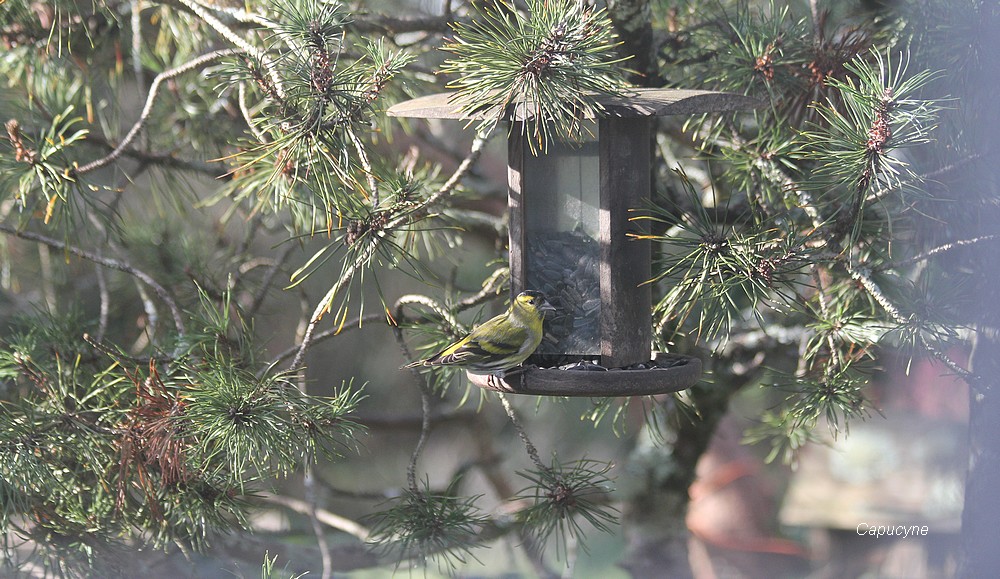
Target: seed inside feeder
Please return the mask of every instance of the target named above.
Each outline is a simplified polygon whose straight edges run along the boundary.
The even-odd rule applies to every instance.
[[[557,366],[585,359],[598,359],[600,352],[600,312],[601,304],[599,270],[600,246],[594,238],[579,231],[546,232],[530,237],[527,241],[527,286],[543,291],[556,310],[546,318],[543,341],[529,362],[544,367]]]

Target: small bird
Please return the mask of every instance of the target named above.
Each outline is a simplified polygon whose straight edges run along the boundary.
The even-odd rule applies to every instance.
[[[546,312],[555,311],[540,291],[526,290],[517,295],[506,312],[495,317],[474,328],[469,335],[445,348],[433,356],[405,365],[404,369],[422,366],[451,366],[463,368],[474,374],[486,374],[503,378],[504,372],[520,364],[532,354],[541,342],[543,335],[543,319]]]

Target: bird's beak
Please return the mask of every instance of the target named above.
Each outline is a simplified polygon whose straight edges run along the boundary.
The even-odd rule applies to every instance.
[[[540,306],[538,307],[539,311],[543,313],[548,312],[556,312],[556,307],[552,306],[547,300],[542,302]]]

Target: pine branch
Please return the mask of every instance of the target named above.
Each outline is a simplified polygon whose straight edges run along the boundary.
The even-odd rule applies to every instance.
[[[331,579],[333,570],[333,560],[329,543],[322,525],[319,514],[321,510],[318,506],[319,497],[316,486],[316,479],[314,475],[314,467],[311,461],[307,461],[303,469],[303,483],[306,500],[303,505],[308,516],[320,550],[322,566],[321,579]],[[303,380],[301,384],[305,385]]]
[[[264,50],[260,50],[250,44],[208,11],[210,7],[195,0],[173,0],[185,6],[227,40],[239,48],[242,52],[259,60],[267,71],[271,79],[276,95],[280,98],[284,98],[284,91],[280,76],[277,72],[274,61]]]
[[[182,170],[202,174],[216,179],[223,180],[229,178],[230,174],[222,168],[207,162],[197,160],[183,159],[167,153],[157,153],[135,149],[130,147],[119,153],[119,157],[124,156],[134,159],[142,164]],[[110,152],[115,150],[119,147],[114,145],[103,136],[89,134],[86,142],[102,147]]]
[[[241,81],[238,86],[238,101],[240,110],[249,130],[260,143],[269,143],[269,137],[257,128],[253,121],[252,115],[248,105],[247,82]]]
[[[311,316],[298,349],[292,363],[293,368],[300,367],[306,351],[312,344],[316,327],[322,317],[328,310],[334,298],[351,280],[361,265],[371,258],[374,254],[378,247],[376,243],[370,243],[361,255],[352,263],[348,264],[338,280],[318,303]],[[473,143],[470,152],[449,179],[433,194],[423,201],[415,208],[404,215],[395,218],[388,222],[382,229],[390,231],[403,224],[411,215],[426,211],[454,189],[479,158],[488,138],[479,134]]]

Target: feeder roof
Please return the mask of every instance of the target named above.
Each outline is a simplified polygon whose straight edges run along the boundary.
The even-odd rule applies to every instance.
[[[759,100],[743,95],[722,92],[699,90],[654,88],[633,88],[619,96],[599,96],[596,101],[605,109],[603,117],[648,117],[734,111],[757,108],[763,104]],[[455,99],[457,93],[449,92],[429,95],[398,103],[387,110],[388,115],[397,117],[478,120],[493,117],[490,108],[463,113]],[[512,115],[513,110],[506,115],[523,121],[522,110]]]

